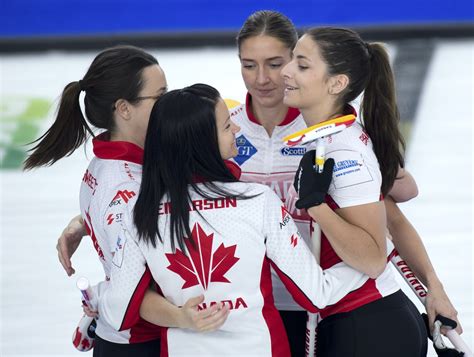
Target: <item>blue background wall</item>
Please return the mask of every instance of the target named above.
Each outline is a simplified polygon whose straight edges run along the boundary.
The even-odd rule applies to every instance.
[[[396,0],[392,1],[380,0],[288,0],[284,1],[270,0],[257,1],[251,0],[133,0],[2,0],[0,7],[0,38],[26,37],[98,35],[109,34],[135,34],[153,32],[161,32],[235,30],[239,28],[246,17],[253,11],[267,8],[281,11],[290,17],[298,27],[311,25],[330,24],[361,26],[407,25],[420,24],[466,23],[474,20],[472,0]]]

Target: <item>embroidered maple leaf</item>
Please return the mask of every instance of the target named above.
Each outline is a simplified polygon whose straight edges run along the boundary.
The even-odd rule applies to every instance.
[[[206,290],[211,282],[221,282],[230,283],[230,281],[224,276],[230,269],[240,258],[235,257],[236,245],[225,247],[222,242],[213,253],[213,233],[207,235],[197,222],[192,229],[192,236],[196,246],[195,249],[187,239],[185,244],[187,245],[188,257],[180,250],[176,248],[176,253],[167,253],[166,256],[170,264],[167,268],[179,275],[185,282],[182,287],[182,290],[199,284]]]

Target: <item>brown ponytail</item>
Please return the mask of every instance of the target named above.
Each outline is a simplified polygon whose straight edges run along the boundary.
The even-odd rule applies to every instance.
[[[105,50],[96,56],[83,79],[79,81],[70,83],[64,88],[55,121],[45,134],[35,141],[36,146],[29,150],[32,154],[25,160],[24,167],[25,171],[40,166],[49,166],[64,157],[70,155],[87,139],[88,133],[94,136],[92,131],[87,121],[94,127],[114,131],[114,118],[115,102],[121,98],[135,104],[138,100],[138,95],[143,86],[142,72],[146,67],[159,64],[156,58],[139,48],[132,46],[117,46]],[[81,91],[85,91],[84,103],[86,119],[80,108],[79,97]]]
[[[399,130],[399,114],[396,101],[394,78],[389,62],[388,54],[381,44],[369,44],[363,41],[357,33],[351,30],[340,28],[323,27],[311,29],[307,33],[318,46],[323,59],[327,65],[329,75],[346,74],[350,80],[347,87],[342,93],[339,99],[341,108],[354,100],[365,90],[361,107],[363,125],[373,143],[374,150],[379,163],[382,176],[382,193],[386,195],[394,183],[399,167],[404,167],[404,159],[403,154],[405,147],[404,140]]]
[[[392,186],[396,178],[399,167],[404,167],[404,160],[403,153],[405,149],[405,143],[402,135],[399,129],[399,122],[400,118],[396,100],[394,75],[390,66],[389,58],[386,49],[378,43],[368,44],[370,56],[370,69],[369,79],[364,94],[361,108],[364,121],[364,127],[373,143],[374,151],[378,159],[383,178],[382,187],[382,192],[385,196]]]
[[[84,117],[80,108],[79,101],[79,97],[81,90],[79,82],[71,82],[65,87],[61,96],[60,102],[55,122],[41,137],[33,142],[38,144],[28,151],[33,153],[25,160],[24,169],[27,170],[40,166],[50,166],[63,157],[71,155],[86,139],[87,133],[93,134]]]

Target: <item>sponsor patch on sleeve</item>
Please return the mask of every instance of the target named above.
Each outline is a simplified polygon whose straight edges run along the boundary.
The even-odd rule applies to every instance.
[[[126,241],[126,236],[124,231],[123,230],[118,234],[117,238],[114,251],[113,252],[113,256],[112,263],[119,268],[121,268],[123,262],[124,252]]]
[[[340,189],[365,183],[370,182],[374,180],[360,152],[348,150],[339,150],[331,153],[330,157],[332,157],[335,162],[333,174],[333,183],[336,189]]]

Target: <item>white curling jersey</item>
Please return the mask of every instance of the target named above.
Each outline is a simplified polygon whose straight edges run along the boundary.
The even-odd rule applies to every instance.
[[[83,177],[80,192],[80,203],[81,213],[88,233],[92,239],[93,245],[103,266],[106,281],[109,280],[113,256],[120,245],[119,234],[121,228],[120,223],[127,206],[132,198],[138,195],[138,190],[121,189],[125,183],[134,182],[139,186],[141,178],[143,151],[140,147],[127,142],[107,141],[107,132],[93,139],[93,149],[95,156],[91,161]],[[114,343],[132,343],[143,342],[160,338],[161,328],[142,320],[131,329],[119,332],[106,323],[104,319],[98,318],[96,332],[101,338]],[[149,273],[143,280],[152,281]],[[99,295],[107,284],[100,285]]]
[[[101,296],[99,304],[99,315],[117,329],[130,328],[137,319],[138,311],[130,307],[139,303],[135,296],[142,288],[142,276],[148,268],[167,300],[181,307],[189,298],[204,294],[205,300],[198,308],[205,308],[217,303],[227,304],[231,311],[224,325],[218,331],[202,333],[176,328],[164,328],[161,343],[161,356],[219,356],[237,354],[241,356],[291,356],[284,327],[279,314],[273,303],[270,266],[274,268],[295,300],[307,310],[314,312],[337,301],[348,292],[358,288],[366,281],[367,277],[361,273],[351,276],[349,281],[340,278],[348,276],[346,267],[335,267],[324,272],[317,264],[311,252],[299,234],[296,226],[280,200],[268,187],[258,184],[237,182],[222,184],[226,190],[256,197],[249,199],[223,198],[205,199],[191,189],[190,226],[195,247],[187,240],[185,251],[171,248],[169,226],[170,203],[164,198],[159,209],[159,228],[163,238],[163,243],[157,240],[156,248],[139,239],[133,221],[133,213],[129,206],[128,214],[122,221],[123,231],[120,235],[121,247],[115,255],[110,284]],[[139,188],[137,184],[125,188],[134,191]],[[200,189],[209,192],[201,182]]]
[[[242,128],[236,135],[236,142],[239,155],[232,159],[240,166],[242,172],[241,180],[247,182],[254,182],[264,184],[272,188],[281,200],[285,202],[290,188],[293,184],[294,176],[300,161],[306,150],[306,146],[286,147],[283,141],[284,137],[307,127],[299,111],[290,107],[282,123],[274,128],[270,138],[265,129],[254,116],[250,107],[251,96],[247,93],[246,103],[230,109],[230,115],[233,122]],[[273,281],[275,304],[279,310],[301,310],[300,306],[294,301],[274,272]],[[310,225],[311,219],[305,210],[294,209],[291,214],[301,234],[310,246]]]
[[[339,133],[329,136],[324,139],[326,143],[326,159],[333,158],[335,162],[332,181],[326,197],[326,202],[333,210],[348,207],[376,202],[381,199],[381,187],[382,179],[377,158],[373,151],[372,142],[359,123],[355,121],[353,125]],[[370,279],[359,289],[349,294],[336,304],[323,309],[320,313],[322,318],[336,313],[347,312],[400,290],[392,270],[388,264],[383,273],[376,279]],[[341,258],[335,252],[325,235],[321,231],[321,245],[320,264],[323,269],[328,269],[342,262]],[[296,193],[293,187],[289,194],[288,207],[289,211],[293,210],[296,199]],[[357,114],[353,108],[349,106],[348,111],[353,114]],[[353,269],[346,272],[350,274],[357,271]]]

